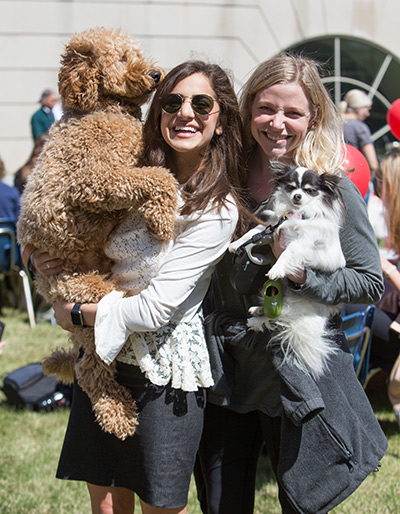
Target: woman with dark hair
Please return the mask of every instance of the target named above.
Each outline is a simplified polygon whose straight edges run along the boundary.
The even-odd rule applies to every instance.
[[[227,82],[225,73],[218,65],[205,63],[201,61],[190,61],[175,68],[176,72],[174,77],[164,79],[157,91],[152,103],[144,129],[145,137],[145,159],[148,165],[155,166],[164,166],[173,170],[178,159],[183,158],[185,163],[190,163],[190,155],[182,150],[175,150],[162,135],[162,127],[160,123],[162,108],[162,100],[168,94],[168,90],[178,82],[193,74],[208,76],[217,95],[219,107],[218,120],[219,125],[216,129],[216,133],[219,137],[212,138],[208,147],[202,149],[202,159],[199,164],[195,156],[193,173],[186,171],[187,179],[181,188],[186,201],[181,213],[188,214],[194,210],[204,210],[208,204],[211,195],[213,205],[225,204],[227,191],[239,193],[246,180],[241,162],[242,150],[242,138],[240,130],[240,116],[238,112],[236,97],[232,93],[231,82]]]
[[[34,146],[28,159],[22,167],[18,169],[16,173],[14,179],[14,186],[16,187],[20,194],[22,194],[27,180],[29,176],[33,170],[40,154],[48,137],[48,132],[45,132],[38,137],[34,142]]]
[[[94,513],[133,513],[135,492],[139,496],[143,513],[185,513],[190,479],[202,430],[206,388],[213,384],[209,357],[204,335],[201,305],[208,288],[214,267],[227,248],[240,216],[241,160],[242,147],[239,109],[229,77],[219,66],[190,60],[169,72],[155,94],[144,129],[145,164],[167,166],[180,184],[180,203],[173,241],[162,244],[149,235],[139,214],[131,214],[118,228],[107,249],[107,254],[114,262],[113,275],[123,287],[134,273],[144,288],[137,294],[126,298],[115,290],[96,304],[82,304],[81,311],[85,325],[94,325],[97,352],[106,363],[117,359],[118,381],[129,389],[138,406],[139,422],[135,435],[123,441],[103,432],[95,420],[87,397],[75,382],[70,419],[57,473],[59,478],[87,481]],[[47,275],[58,271],[61,262],[37,250],[32,262],[39,272]],[[70,330],[72,304],[61,302],[55,305],[57,323]],[[154,257],[154,267],[143,267],[143,252]]]

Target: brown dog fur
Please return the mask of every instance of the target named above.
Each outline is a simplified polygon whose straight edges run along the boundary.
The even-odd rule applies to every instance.
[[[63,101],[64,117],[51,127],[49,137],[36,166],[29,178],[22,199],[21,214],[17,226],[19,243],[24,246],[30,244],[66,261],[63,273],[50,277],[38,275],[35,281],[38,290],[49,302],[63,299],[71,302],[96,303],[117,286],[109,278],[109,268],[101,252],[112,231],[131,209],[141,212],[149,231],[162,241],[172,238],[177,204],[177,182],[167,169],[141,166],[143,146],[142,141],[141,106],[156,86],[154,68],[143,56],[139,45],[120,31],[95,28],[74,36],[66,47],[59,74],[59,90]],[[128,391],[114,380],[115,365],[108,366],[96,355],[93,328],[75,328],[70,337],[73,347],[71,351],[57,350],[43,362],[43,368],[47,374],[55,374],[64,382],[71,382],[74,369],[79,384],[89,397],[96,417],[103,429],[123,439],[133,434],[137,423],[135,405]],[[84,256],[95,252],[100,254],[103,270],[85,264]],[[76,360],[81,346],[84,350],[83,358]]]

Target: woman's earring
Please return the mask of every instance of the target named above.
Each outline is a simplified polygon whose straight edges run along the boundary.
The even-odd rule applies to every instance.
[[[309,128],[309,130],[313,130],[316,129],[317,125],[317,119],[314,119],[310,125]]]
[[[223,132],[222,127],[217,127],[215,130],[215,134],[219,136],[222,135]]]
[[[320,106],[316,106],[316,112],[314,115],[313,120],[310,125],[309,128],[310,130],[314,130],[317,127],[318,123],[318,117],[320,109]]]

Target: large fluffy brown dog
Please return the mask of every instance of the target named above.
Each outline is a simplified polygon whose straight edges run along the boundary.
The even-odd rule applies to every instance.
[[[72,302],[97,302],[116,287],[103,269],[101,273],[85,265],[82,259],[88,253],[102,249],[111,232],[132,208],[143,214],[148,229],[159,239],[166,240],[172,237],[177,201],[177,185],[172,175],[163,168],[141,167],[142,141],[141,107],[160,79],[162,73],[146,61],[137,43],[119,31],[100,28],[86,31],[73,37],[62,56],[59,78],[59,90],[63,101],[64,117],[52,126],[49,139],[44,148],[37,166],[29,179],[22,198],[22,209],[18,224],[18,240],[21,245],[31,244],[65,260],[64,273],[51,277],[37,276],[36,281],[37,290],[50,301],[62,299]],[[137,423],[135,405],[128,391],[114,380],[115,366],[107,366],[98,357],[95,351],[93,328],[76,328],[71,335],[73,351],[57,350],[42,363],[46,373],[55,374],[64,382],[71,381],[74,369],[79,384],[88,395],[97,419],[104,430],[114,434],[121,439],[133,434]],[[76,361],[80,346],[84,349],[83,357]]]

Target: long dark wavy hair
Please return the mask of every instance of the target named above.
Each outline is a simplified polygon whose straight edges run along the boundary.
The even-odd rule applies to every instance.
[[[164,140],[160,132],[161,106],[163,98],[170,93],[177,83],[191,75],[199,73],[207,77],[210,81],[220,108],[218,124],[222,129],[222,134],[213,136],[198,169],[182,186],[184,205],[182,209],[182,214],[190,214],[196,211],[203,211],[209,204],[220,209],[226,202],[226,196],[230,193],[236,201],[240,212],[242,212],[242,192],[247,180],[242,162],[243,159],[241,121],[237,99],[230,79],[226,72],[218,65],[196,60],[191,60],[178,65],[168,73],[158,88],[151,104],[144,127],[145,164],[152,166],[162,166],[170,169],[174,173],[173,160],[173,151]]]

